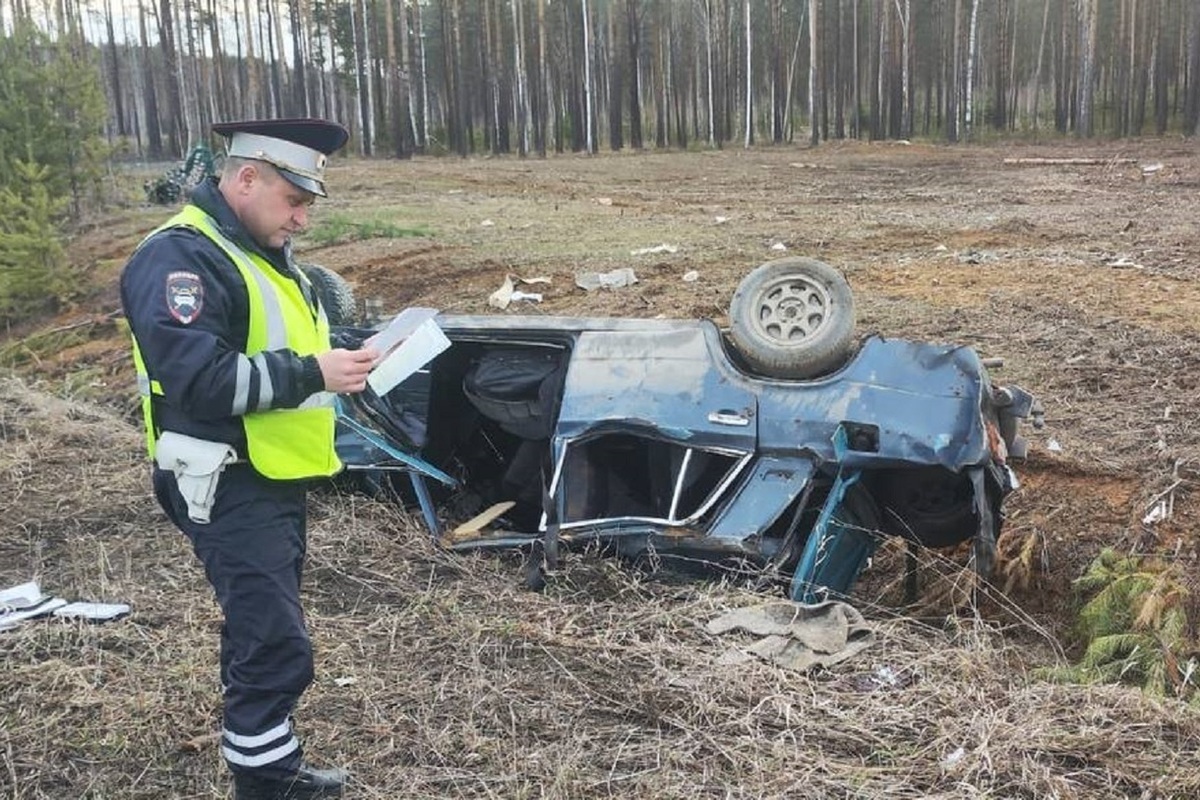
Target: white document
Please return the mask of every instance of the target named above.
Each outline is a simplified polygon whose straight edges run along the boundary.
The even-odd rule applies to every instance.
[[[368,375],[367,382],[378,396],[382,396],[422,367],[450,346],[450,342],[431,315],[424,320],[414,328]],[[386,352],[385,348],[377,341],[371,344]],[[382,333],[391,331],[396,321]]]
[[[371,337],[371,346],[380,352],[382,362],[382,357],[386,357],[391,349],[408,337],[421,325],[437,315],[438,309],[419,307],[411,307],[405,309],[395,316],[383,330]]]

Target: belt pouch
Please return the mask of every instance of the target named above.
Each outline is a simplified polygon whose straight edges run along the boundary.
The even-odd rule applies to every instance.
[[[159,439],[156,446],[156,462],[160,468],[171,472],[175,475],[178,488],[187,505],[189,519],[200,524],[208,524],[219,478],[225,466],[238,460],[234,447],[226,443],[203,440],[167,430]]]

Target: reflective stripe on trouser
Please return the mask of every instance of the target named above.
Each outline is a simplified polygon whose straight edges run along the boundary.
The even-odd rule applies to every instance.
[[[305,490],[303,484],[272,482],[258,476],[248,464],[228,466],[219,481],[210,524],[197,525],[189,520],[172,473],[154,470],[155,495],[173,522],[190,538],[224,614],[220,658],[224,703],[223,754],[233,771],[294,772],[301,760],[301,746],[290,728],[290,712],[313,678],[313,654],[304,621],[299,595],[305,544]]]

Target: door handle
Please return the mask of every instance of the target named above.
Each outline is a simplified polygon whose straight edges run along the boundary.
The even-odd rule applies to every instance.
[[[723,409],[723,410],[709,412],[707,416],[708,421],[715,424],[738,427],[744,427],[750,425],[750,420],[748,416],[739,412],[730,410]]]

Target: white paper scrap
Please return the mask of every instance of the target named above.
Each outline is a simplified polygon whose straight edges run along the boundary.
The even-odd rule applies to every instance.
[[[513,282],[510,275],[506,277],[504,281],[500,288],[499,288],[489,296],[487,302],[489,306],[501,309],[506,309],[511,302],[514,290]]]
[[[372,370],[367,379],[369,385],[381,397],[401,382],[413,374],[437,355],[449,347],[451,343],[431,316],[422,323],[414,330],[385,358]]]
[[[49,597],[32,606],[27,606],[19,609],[5,610],[5,613],[0,613],[0,631],[8,630],[17,626],[20,622],[46,615],[68,604],[65,599]]]
[[[631,255],[635,256],[642,255],[664,253],[674,254],[679,250],[678,246],[665,243],[655,246],[641,248],[631,251]]]
[[[114,620],[128,615],[131,611],[131,607],[124,603],[104,603],[78,601],[67,604],[53,612],[55,617],[74,619],[79,619],[98,622]]]
[[[46,596],[42,594],[38,583],[33,581],[0,590],[0,609],[6,608],[11,609],[21,609],[34,606],[45,600]]]

